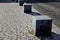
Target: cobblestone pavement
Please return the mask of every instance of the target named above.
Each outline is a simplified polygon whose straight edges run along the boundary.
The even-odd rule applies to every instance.
[[[31,30],[31,28],[29,28],[30,27],[30,24],[29,24],[30,20],[27,20],[31,18],[31,16],[29,17],[29,15],[28,14],[23,13],[23,7],[18,5],[18,3],[0,3],[0,40],[37,40],[38,38],[32,35],[28,34],[28,31]],[[27,23],[28,23],[28,24]],[[28,26],[29,26],[29,27]]]
[[[31,19],[32,16],[23,12],[23,7],[21,5],[20,7],[18,3],[0,3],[0,40],[40,40],[40,39],[36,37],[33,35],[32,36],[33,32],[32,29],[33,31],[31,23],[32,22]],[[39,12],[37,10],[33,9],[35,12]],[[54,27],[53,28],[56,26],[54,25],[53,24]],[[58,28],[57,29],[58,31]],[[54,30],[55,30],[55,29],[54,28]],[[57,31],[57,33],[58,33],[58,32]]]

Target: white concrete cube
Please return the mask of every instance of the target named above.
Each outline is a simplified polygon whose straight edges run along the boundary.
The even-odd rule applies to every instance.
[[[30,3],[24,3],[24,13],[28,13],[32,12],[32,4]]]
[[[45,15],[38,15],[40,16],[34,15],[36,16],[32,16],[32,26],[34,30],[35,35],[34,33],[34,35],[43,37],[47,36],[45,37],[51,36],[52,23],[52,19],[49,17]]]

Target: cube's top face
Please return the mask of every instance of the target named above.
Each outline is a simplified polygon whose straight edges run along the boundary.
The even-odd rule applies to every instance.
[[[37,24],[41,26],[51,26],[52,22],[52,20],[36,20],[36,24]]]
[[[30,3],[25,3],[22,5],[33,5]]]
[[[39,16],[33,16],[33,19],[36,20],[51,20],[53,19],[45,15],[41,15]]]

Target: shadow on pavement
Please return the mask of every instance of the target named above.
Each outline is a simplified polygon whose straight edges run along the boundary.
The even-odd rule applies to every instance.
[[[47,38],[46,37],[44,38],[38,37],[39,39],[44,40],[60,40],[60,34],[59,34],[52,32],[52,36]]]
[[[35,12],[31,12],[29,13],[25,13],[33,16],[42,15],[39,13]]]

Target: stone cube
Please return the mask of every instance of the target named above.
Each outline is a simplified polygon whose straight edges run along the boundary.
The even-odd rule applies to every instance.
[[[32,12],[32,4],[30,3],[24,3],[24,13],[28,13]]]
[[[33,16],[32,19],[32,27],[34,28],[34,32],[36,36],[46,37],[51,36],[52,23],[52,19],[49,17],[45,15],[41,15],[39,16]]]
[[[20,0],[19,3],[20,6],[23,6],[24,2],[24,0]]]

